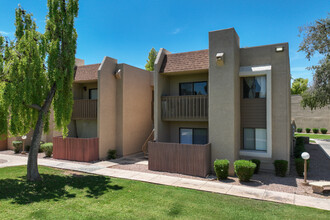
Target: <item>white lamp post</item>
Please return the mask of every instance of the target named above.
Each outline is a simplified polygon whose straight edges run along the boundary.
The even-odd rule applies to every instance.
[[[24,144],[25,140],[27,137],[28,136],[24,135],[21,137],[23,141],[22,142],[23,147],[22,152],[22,154],[26,154],[25,150],[24,149]]]
[[[304,159],[304,180],[303,184],[306,185],[310,184],[307,182],[307,161],[310,157],[310,154],[306,152],[303,152],[301,155],[302,159]]]

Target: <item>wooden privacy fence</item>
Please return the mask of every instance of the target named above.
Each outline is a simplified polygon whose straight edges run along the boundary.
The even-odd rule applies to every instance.
[[[183,174],[197,176],[205,177],[210,171],[210,152],[211,144],[200,145],[194,144],[165,143],[161,142],[149,142],[148,145],[148,165],[150,170],[170,172]]]
[[[5,135],[0,135],[0,151],[7,150],[7,136]]]
[[[162,105],[161,109],[162,119],[167,121],[176,120],[174,121],[181,120],[185,121],[187,120],[192,121],[190,120],[197,121],[208,121],[208,95],[191,95],[189,96],[162,96],[161,101],[162,99]]]
[[[53,158],[56,159],[60,159],[78,161],[88,162],[98,160],[99,158],[99,139],[97,138],[76,138],[68,137],[63,139],[62,137],[53,137]]]
[[[72,115],[72,119],[96,119],[97,117],[97,100],[83,99],[81,100],[74,100],[73,110]]]

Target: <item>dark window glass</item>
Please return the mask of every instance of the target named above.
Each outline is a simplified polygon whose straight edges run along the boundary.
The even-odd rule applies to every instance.
[[[263,128],[244,128],[243,131],[243,149],[248,150],[254,150],[263,151],[267,151],[267,130]]]
[[[180,90],[179,94],[183,96],[186,95],[207,95],[208,93],[208,91],[207,82],[193,82],[189,83],[180,83]]]
[[[207,92],[208,89],[207,86],[207,82],[197,82],[195,83],[194,84],[194,95],[205,95],[209,94]]]
[[[193,143],[196,144],[207,144],[208,142],[208,134],[207,129],[205,129],[195,128],[193,132]]]
[[[94,89],[89,89],[89,99],[96,100],[98,98],[98,94],[96,93],[98,93],[96,88]]]
[[[208,142],[208,133],[206,128],[180,128],[180,143],[183,144],[207,144]]]
[[[265,98],[266,96],[266,76],[258,76],[256,77],[244,77],[243,80],[243,98],[253,99],[254,98]]]
[[[191,83],[180,83],[180,95],[184,96],[185,95],[193,95],[193,84]]]

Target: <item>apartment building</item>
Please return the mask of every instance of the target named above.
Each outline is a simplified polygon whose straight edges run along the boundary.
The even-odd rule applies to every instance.
[[[165,143],[168,149],[172,146],[192,146],[191,150],[196,145],[210,145],[210,158],[207,169],[210,170],[212,162],[216,159],[228,159],[232,163],[238,159],[245,159],[256,158],[261,160],[261,169],[273,169],[273,161],[277,159],[289,160],[291,143],[290,120],[290,77],[289,50],[288,43],[283,43],[244,48],[240,48],[240,40],[234,28],[209,32],[209,48],[205,50],[194,51],[182,53],[172,53],[162,48],[159,52],[155,62],[154,81],[154,112],[155,142],[149,142],[149,150],[155,149]],[[149,156],[149,163],[153,161],[151,157],[158,154],[153,151]],[[178,160],[195,161],[193,157]],[[166,158],[167,162],[171,163],[171,158]],[[229,170],[233,174],[233,165]],[[148,166],[153,167],[157,161]]]

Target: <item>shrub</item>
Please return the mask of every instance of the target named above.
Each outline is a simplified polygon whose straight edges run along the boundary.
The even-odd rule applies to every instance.
[[[326,134],[328,130],[325,128],[321,128],[320,130],[322,134]]]
[[[304,145],[304,137],[297,137],[296,140],[296,144],[294,148],[294,157],[296,158],[300,158],[302,153],[306,151]]]
[[[13,141],[12,143],[14,147],[14,151],[16,154],[22,151],[22,147],[23,145],[22,141]]]
[[[312,130],[314,131],[312,132],[316,134],[319,133],[319,129],[317,128],[313,128]]]
[[[238,160],[234,162],[234,166],[235,172],[238,177],[240,181],[246,182],[250,180],[250,179],[253,175],[254,171],[256,167],[256,164],[250,161],[246,160]]]
[[[111,148],[108,152],[107,157],[107,159],[111,160],[112,159],[116,159],[117,155],[116,157],[116,150],[111,150]]]
[[[311,129],[309,128],[304,129],[306,130],[306,133],[310,133]]]
[[[254,174],[257,174],[259,172],[260,166],[260,160],[256,159],[251,159],[251,163],[252,162],[256,164],[256,167],[254,171]]]
[[[300,158],[296,158],[295,161],[295,165],[297,174],[302,177],[304,176],[304,159]],[[309,168],[309,160],[307,160],[307,172]]]
[[[296,131],[300,133],[301,133],[303,129],[301,128],[297,128]]]
[[[229,161],[225,159],[224,160],[220,160],[218,159],[214,161],[214,169],[218,180],[222,180],[227,179],[228,175],[229,165]]]
[[[51,157],[51,156],[53,152],[53,143],[43,143],[45,144],[41,144],[40,149],[44,152],[45,152],[46,157]]]
[[[275,160],[274,163],[275,168],[275,172],[276,176],[285,177],[286,173],[288,169],[288,161],[284,160]]]

